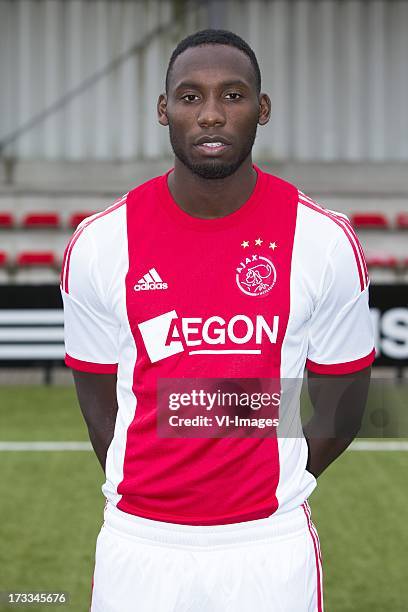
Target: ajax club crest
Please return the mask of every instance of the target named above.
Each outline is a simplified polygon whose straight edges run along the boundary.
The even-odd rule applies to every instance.
[[[272,262],[264,256],[255,254],[250,256],[246,256],[244,260],[240,262],[236,270],[236,282],[241,291],[247,295],[257,297],[267,294],[273,287],[276,281],[276,270]]]

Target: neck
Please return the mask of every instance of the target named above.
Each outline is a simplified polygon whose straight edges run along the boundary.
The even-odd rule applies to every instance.
[[[237,210],[248,200],[254,189],[258,175],[252,164],[251,154],[234,174],[222,179],[205,179],[195,174],[177,158],[175,158],[174,171],[168,175],[168,187],[176,203],[186,212],[192,216],[209,219],[223,217]]]

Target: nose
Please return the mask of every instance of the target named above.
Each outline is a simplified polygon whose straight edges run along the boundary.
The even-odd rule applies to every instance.
[[[221,105],[214,97],[210,97],[201,105],[199,114],[197,119],[198,123],[201,127],[210,127],[224,125],[225,123],[225,115]]]

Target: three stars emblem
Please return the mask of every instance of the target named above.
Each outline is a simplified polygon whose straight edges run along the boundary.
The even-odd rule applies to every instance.
[[[250,241],[248,240],[244,240],[241,244],[241,245],[244,249],[249,247],[250,245]],[[261,246],[264,241],[260,238],[258,238],[254,240],[255,246]],[[267,247],[273,250],[273,251],[277,248],[277,244],[274,240],[274,242],[269,242],[269,247]]]

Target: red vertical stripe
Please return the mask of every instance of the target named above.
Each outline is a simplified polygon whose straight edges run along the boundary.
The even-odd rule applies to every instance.
[[[126,309],[137,352],[133,373],[134,417],[127,430],[122,479],[117,485],[117,492],[121,497],[117,503],[119,510],[154,520],[194,525],[225,524],[265,518],[275,512],[278,506],[276,491],[281,473],[278,439],[271,437],[261,441],[249,438],[240,440],[195,438],[184,440],[181,445],[175,440],[158,439],[156,428],[155,397],[151,392],[159,378],[183,377],[188,378],[199,376],[210,378],[223,376],[253,378],[280,378],[282,350],[290,312],[290,276],[298,203],[298,189],[275,177],[259,174],[254,197],[234,214],[216,220],[216,227],[226,229],[220,240],[218,232],[206,236],[209,226],[205,220],[187,216],[175,203],[168,188],[166,175],[157,179],[154,190],[137,188],[128,195],[127,218],[129,268],[126,278]],[[155,267],[163,279],[172,281],[171,306],[177,305],[178,321],[193,314],[204,318],[215,313],[221,314],[226,319],[237,312],[234,301],[242,306],[243,297],[231,279],[243,250],[238,248],[247,232],[257,238],[260,226],[268,235],[281,237],[281,245],[273,254],[268,252],[281,276],[273,291],[274,308],[279,315],[279,335],[272,348],[267,346],[260,362],[239,356],[232,361],[230,356],[189,356],[187,352],[176,357],[159,359],[152,367],[138,324],[169,309],[167,293],[162,293],[155,298],[154,311],[135,296],[134,283],[151,267]],[[196,292],[185,292],[185,257],[187,252],[190,267],[200,266],[201,283]],[[245,313],[254,315],[271,312],[268,300],[252,300],[245,304]],[[243,469],[227,478],[219,462],[224,450],[230,464],[242,465]],[[237,494],[232,499],[225,491],[234,478]],[[213,245],[207,266],[202,255],[208,249],[209,239]],[[201,483],[200,470],[207,470],[212,476]],[[215,258],[219,262],[215,284],[213,267]],[[175,244],[179,246],[170,260]],[[159,242],[154,239],[158,234],[161,238]]]
[[[322,582],[321,555],[319,540],[317,534],[311,521],[310,514],[309,515],[310,509],[306,501],[302,506],[305,514],[309,530],[313,543],[315,554],[316,569],[317,579],[317,612],[323,612],[323,605]]]

